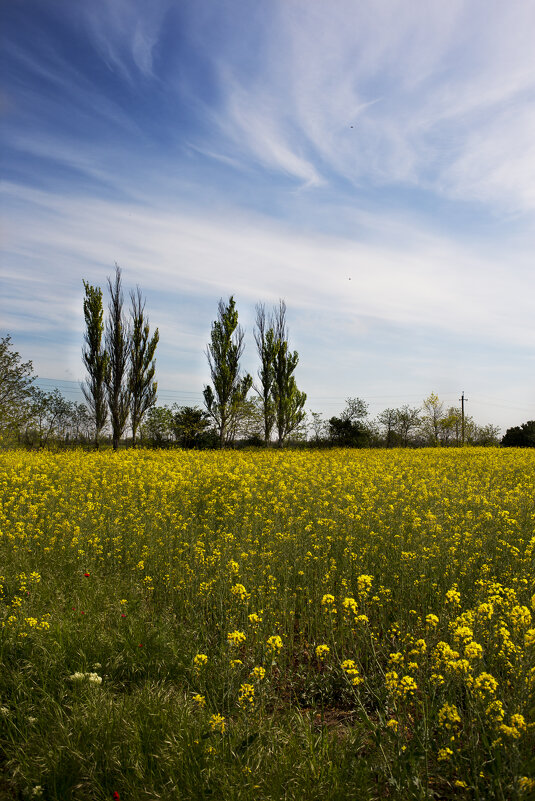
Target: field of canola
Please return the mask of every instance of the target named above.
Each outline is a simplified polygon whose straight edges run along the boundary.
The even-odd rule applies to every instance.
[[[412,451],[237,452],[3,453],[0,464],[0,799],[316,799],[525,799],[535,797],[535,452],[503,449],[426,450]]]

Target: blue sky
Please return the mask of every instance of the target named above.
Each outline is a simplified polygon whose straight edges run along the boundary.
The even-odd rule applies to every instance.
[[[252,331],[255,303],[287,300],[291,345],[299,350],[298,384],[309,396],[308,408],[330,415],[340,412],[348,395],[368,399],[371,413],[406,403],[417,406],[432,390],[454,405],[464,389],[476,421],[508,427],[535,417],[535,224],[535,3],[524,0],[429,0],[425,3],[390,0],[271,0],[265,3],[234,0],[94,0],[90,2],[9,0],[1,8],[2,222],[1,328],[43,379],[74,397],[82,377],[82,278],[103,287],[116,262],[122,266],[125,290],[141,285],[150,319],[160,330],[157,364],[161,402],[199,403],[208,374],[204,352],[219,298],[234,294],[246,333],[245,369],[257,371]]]

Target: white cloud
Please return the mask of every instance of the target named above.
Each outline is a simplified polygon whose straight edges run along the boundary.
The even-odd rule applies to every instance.
[[[240,59],[227,52],[222,63],[213,58],[221,78],[220,130],[236,146],[265,165],[293,175],[311,186],[319,185],[331,170],[358,185],[363,181],[379,184],[410,183],[451,197],[477,201],[494,208],[533,212],[535,205],[533,194],[535,77],[532,67],[532,36],[535,25],[535,6],[518,0],[505,4],[459,0],[449,3],[432,0],[424,6],[393,0],[365,3],[343,0],[331,5],[280,1],[274,23],[265,26],[265,40],[259,49],[254,70],[244,70]],[[522,161],[528,169],[518,169]]]
[[[525,345],[534,338],[528,293],[519,294],[503,266],[504,252],[480,255],[436,233],[409,228],[410,221],[362,214],[361,227],[368,220],[368,241],[323,235],[306,236],[257,216],[237,211],[223,216],[195,215],[156,202],[144,207],[80,198],[65,199],[48,193],[8,186],[7,195],[14,201],[10,216],[6,250],[16,272],[31,281],[38,264],[42,266],[30,308],[26,291],[10,301],[22,320],[27,310],[52,325],[65,308],[65,288],[55,303],[52,289],[43,294],[37,287],[43,279],[81,294],[81,277],[101,282],[116,260],[126,269],[130,284],[138,283],[168,297],[184,295],[216,299],[221,295],[238,294],[242,303],[254,304],[258,299],[274,300],[283,295],[294,308],[324,311],[350,318],[369,318],[403,326],[424,326],[438,332],[463,333],[482,340]],[[26,222],[30,213],[33,221],[29,229]]]
[[[170,5],[169,0],[153,0],[149,3],[145,3],[140,0],[95,0],[81,6],[89,34],[101,56],[111,70],[117,70],[123,77],[132,82],[138,77],[133,67],[145,77],[153,77],[153,51],[157,44],[161,28]]]

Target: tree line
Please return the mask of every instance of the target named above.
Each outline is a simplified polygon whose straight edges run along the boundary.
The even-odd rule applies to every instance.
[[[240,369],[245,342],[234,297],[219,302],[206,351],[211,382],[203,389],[204,409],[196,406],[157,406],[156,351],[160,336],[157,327],[152,334],[141,289],[130,292],[130,308],[125,312],[121,270],[116,263],[114,277],[106,279],[109,299],[105,315],[102,289],[85,281],[83,308],[85,326],[82,359],[87,375],[81,386],[85,403],[67,401],[57,389],[47,393],[34,385],[33,366],[13,350],[10,335],[0,340],[0,441],[35,447],[81,444],[99,448],[103,442],[117,450],[120,443],[133,446],[201,448],[279,445],[315,447],[395,447],[493,445],[500,443],[498,426],[480,426],[457,407],[446,407],[434,392],[418,407],[388,408],[370,420],[367,402],[359,398],[348,398],[342,414],[325,419],[320,413],[304,409],[307,397],[297,386],[295,372],[299,361],[298,352],[290,350],[285,301],[281,300],[269,312],[263,303],[257,304],[254,333],[259,365],[255,378]],[[504,445],[535,447],[535,420],[508,430],[500,442]]]

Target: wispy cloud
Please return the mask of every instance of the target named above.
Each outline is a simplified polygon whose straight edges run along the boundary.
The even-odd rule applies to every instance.
[[[170,0],[153,0],[148,4],[138,0],[95,0],[82,6],[82,14],[85,20],[89,34],[93,40],[98,51],[111,70],[118,70],[130,83],[135,81],[137,72],[146,77],[154,77],[153,68],[153,60],[154,50],[157,45],[161,28],[171,4]]]
[[[535,11],[531,4],[516,2],[506,5],[477,2],[427,3],[425,8],[400,2],[357,3],[342,0],[333,6],[297,2],[276,4],[278,25],[266,25],[266,40],[258,52],[254,70],[246,71],[226,53],[226,60],[218,65],[222,98],[218,118],[221,133],[261,163],[290,174],[314,187],[322,183],[329,172],[355,183],[411,184],[445,195],[523,211],[534,211],[532,191],[535,91],[535,76],[531,67]],[[522,175],[517,165],[521,159],[527,167]]]
[[[149,266],[151,291],[179,297],[183,293],[212,300],[237,292],[246,303],[253,304],[260,298],[274,299],[284,295],[294,307],[398,324],[466,334],[487,341],[495,340],[524,346],[533,340],[530,302],[510,291],[510,278],[503,270],[503,252],[497,252],[492,260],[437,234],[408,228],[409,222],[362,215],[370,223],[367,241],[323,235],[306,236],[260,216],[236,210],[227,216],[194,215],[155,200],[146,205],[110,203],[81,197],[67,200],[53,194],[7,186],[15,211],[9,215],[8,258],[14,263],[17,275],[32,274],[37,258],[42,265],[42,274],[67,286],[75,295],[81,293],[81,279],[93,273],[98,281],[116,260],[128,269],[130,281],[144,284]],[[44,322],[56,313],[50,296],[31,303],[41,303]],[[11,299],[23,317],[26,295]],[[29,214],[33,217],[32,229],[22,232]]]

